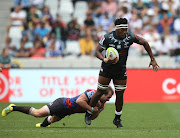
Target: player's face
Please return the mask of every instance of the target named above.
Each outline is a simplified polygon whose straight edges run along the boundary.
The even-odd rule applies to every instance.
[[[112,97],[112,93],[109,91],[107,95],[103,94],[100,99],[101,102],[104,103],[107,101],[110,101],[108,100]]]
[[[118,36],[123,39],[124,38],[126,37],[127,32],[128,28],[119,28],[121,29],[117,29],[115,30],[117,35]]]

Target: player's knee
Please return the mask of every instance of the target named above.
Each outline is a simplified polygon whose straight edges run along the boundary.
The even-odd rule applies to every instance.
[[[124,92],[127,87],[126,85],[115,85],[115,91],[117,92],[124,93]]]
[[[110,85],[103,85],[98,82],[98,91],[97,92],[102,95],[103,94],[107,93],[108,87]]]

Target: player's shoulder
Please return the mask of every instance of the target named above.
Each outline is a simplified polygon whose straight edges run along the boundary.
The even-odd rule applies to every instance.
[[[84,93],[88,99],[91,99],[92,95],[97,91],[93,89],[87,89]]]
[[[112,31],[107,33],[104,35],[106,38],[112,37],[110,36],[113,36],[113,32],[115,31]]]
[[[91,92],[95,93],[97,91],[94,89],[87,89],[86,92]]]
[[[104,38],[108,38],[113,35],[113,31],[112,31],[110,32],[109,32],[103,35]]]
[[[127,36],[134,37],[136,35],[132,32],[127,32]]]
[[[131,37],[130,38],[139,40],[139,36],[131,32],[128,32],[127,35],[127,37]]]

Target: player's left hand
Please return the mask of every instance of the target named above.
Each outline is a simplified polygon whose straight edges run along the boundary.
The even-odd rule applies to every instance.
[[[149,68],[152,64],[153,67],[153,70],[157,72],[159,68],[160,68],[155,59],[151,61],[150,60]]]
[[[98,108],[99,110],[100,108],[102,105],[103,104],[99,101],[101,100],[99,100],[96,105]]]
[[[2,68],[0,68],[0,72],[2,72]]]
[[[99,111],[98,107],[95,106],[93,109],[93,114]]]
[[[109,63],[113,64],[111,63],[116,63],[117,61],[117,57],[112,58],[111,56],[113,55],[111,54],[107,57],[107,61],[105,62]]]

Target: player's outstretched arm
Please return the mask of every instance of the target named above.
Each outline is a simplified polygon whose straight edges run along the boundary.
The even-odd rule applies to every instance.
[[[144,39],[140,37],[139,38],[139,44],[143,45],[149,56],[151,60],[149,64],[149,68],[152,64],[153,70],[157,72],[159,68],[160,68],[155,59],[151,49],[147,41]]]

